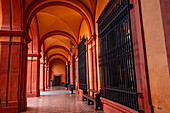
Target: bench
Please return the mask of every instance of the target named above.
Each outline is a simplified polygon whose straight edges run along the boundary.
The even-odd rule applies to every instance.
[[[95,106],[94,106],[97,111],[99,106],[102,111],[102,106],[100,98],[101,95],[99,91],[94,90],[90,89],[85,89],[87,90],[83,90],[83,94],[82,101],[86,100],[87,102],[88,100],[88,105],[91,105],[91,102],[93,106],[95,102]],[[92,92],[92,96],[91,97],[90,92]]]

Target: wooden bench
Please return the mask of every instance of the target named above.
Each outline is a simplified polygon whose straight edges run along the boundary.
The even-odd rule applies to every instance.
[[[97,111],[99,106],[102,111],[102,106],[100,98],[101,95],[99,91],[94,90],[90,89],[86,89],[88,90],[83,90],[83,94],[82,101],[86,100],[87,102],[88,100],[88,105],[90,105],[92,103],[93,106],[95,102],[95,106],[94,106]],[[90,92],[93,92],[91,93],[92,95],[91,97]]]

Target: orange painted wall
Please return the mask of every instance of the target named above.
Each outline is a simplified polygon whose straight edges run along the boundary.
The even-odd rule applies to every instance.
[[[98,0],[96,6],[95,18],[96,36],[97,34],[96,39],[96,52],[97,56],[96,54],[97,60],[97,67],[98,83],[98,90],[100,90],[100,77],[99,70],[98,55],[98,27],[97,22],[96,24],[98,18],[109,1],[110,0]],[[84,34],[86,38],[89,39],[91,38],[89,34],[89,33],[86,22],[84,21],[86,20],[83,20],[80,28],[79,39],[78,41],[80,41],[80,36],[82,37]],[[89,77],[90,89],[92,89],[92,79],[91,79],[93,74],[92,73],[92,68],[90,64],[91,64],[90,51],[91,45],[88,45],[88,52],[89,68]]]
[[[59,60],[53,60],[50,64],[50,69],[51,67],[50,71],[51,79],[53,79],[54,81],[53,75],[61,75],[62,73],[62,82],[65,82],[65,63],[63,61]]]
[[[170,77],[169,73],[167,57],[167,53],[165,45],[165,39],[163,27],[162,22],[161,12],[160,5],[160,0],[141,0],[142,17],[143,21],[144,32],[144,36],[146,47],[147,62],[148,64],[149,78],[151,94],[151,98],[153,107],[155,113],[169,113],[170,111]]]
[[[81,24],[79,35],[78,40],[79,43],[80,41],[80,35],[82,38],[84,34],[85,36],[85,37],[89,39],[90,38],[89,35],[89,31],[86,23],[84,19]]]
[[[0,28],[1,30],[2,22],[2,11],[1,0],[0,1]]]
[[[92,71],[92,66],[89,64],[91,64],[90,60],[91,62],[90,51],[91,46],[89,44],[88,46],[88,54],[89,66],[89,85],[91,90],[92,88],[92,74],[93,76]]]
[[[98,44],[98,26],[97,21],[102,12],[109,1],[110,0],[98,0],[97,3],[96,7],[95,20],[96,24],[95,22],[96,32],[96,52],[97,56],[96,54],[97,58],[97,68],[98,80],[98,90],[100,90],[100,77],[99,66],[99,62],[98,61],[99,61],[98,57],[99,59],[99,54],[98,47],[99,49]]]
[[[86,36],[85,37],[86,39],[90,39],[90,37],[87,25],[85,21],[86,20],[83,20],[80,28],[79,39],[78,40],[80,43],[80,37]],[[90,65],[90,52],[89,48],[92,46],[88,46],[88,60],[89,62],[88,61],[89,67],[89,83],[90,89],[92,89],[91,84],[91,79],[92,73],[91,69],[92,69]]]
[[[98,19],[104,9],[109,1],[110,0],[97,0],[96,10],[95,15],[95,21],[96,23]],[[98,25],[99,24],[95,23],[96,31],[97,36],[98,34]]]

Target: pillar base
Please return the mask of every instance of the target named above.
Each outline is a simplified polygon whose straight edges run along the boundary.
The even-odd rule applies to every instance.
[[[2,102],[1,105],[0,109],[0,113],[16,113],[21,112],[26,110],[27,106],[27,102],[24,100],[21,101],[19,102],[20,101],[8,102],[8,107],[6,107],[6,102]]]
[[[45,91],[45,88],[41,88],[43,89],[40,89],[40,91]]]
[[[38,92],[27,92],[27,97],[39,97],[40,95],[40,91]]]
[[[18,110],[18,106],[14,107],[8,107],[0,108],[0,113],[18,113],[19,111]]]
[[[45,91],[49,91],[49,88],[51,87],[47,87],[46,89],[45,87]]]

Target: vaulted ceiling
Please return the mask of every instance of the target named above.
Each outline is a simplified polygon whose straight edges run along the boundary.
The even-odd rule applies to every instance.
[[[98,4],[102,4],[103,0],[24,0],[25,23],[25,27],[31,26],[30,25],[34,17],[35,18],[37,19],[37,23],[39,36],[39,44],[40,46],[44,45],[44,53],[46,53],[47,60],[50,57],[49,61],[51,61],[56,58],[56,59],[60,59],[65,61],[70,59],[70,53],[67,52],[70,51],[71,44],[70,46],[70,42],[71,40],[76,48],[79,42],[80,32],[81,28],[82,30],[82,24],[84,20],[86,24],[84,25],[87,30],[89,35],[88,37],[90,37],[95,31],[95,20],[96,22],[95,16],[97,11],[96,11]],[[109,0],[104,0],[105,4],[103,4],[103,8],[105,6],[108,1]]]

